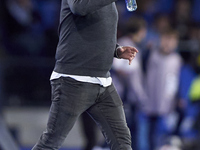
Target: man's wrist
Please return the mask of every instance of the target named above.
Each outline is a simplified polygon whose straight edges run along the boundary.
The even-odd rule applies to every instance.
[[[115,54],[116,58],[121,59],[119,56],[118,51],[120,49],[122,49],[122,46],[118,46],[115,51]]]

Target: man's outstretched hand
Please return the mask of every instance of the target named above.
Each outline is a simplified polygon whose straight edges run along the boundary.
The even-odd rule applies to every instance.
[[[135,58],[136,54],[137,52],[138,54],[138,50],[134,47],[127,46],[123,46],[123,47],[117,49],[117,54],[119,58],[125,59],[129,60],[129,66],[134,58]]]

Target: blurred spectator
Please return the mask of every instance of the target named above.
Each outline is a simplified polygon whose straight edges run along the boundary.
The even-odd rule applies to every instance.
[[[150,22],[151,24],[154,18],[154,14],[155,15],[157,11],[156,2],[155,0],[139,0],[141,1],[136,1],[138,2],[138,6],[140,6],[137,11],[139,12],[136,12],[142,15],[140,16],[143,16],[147,22],[148,23],[150,24]]]
[[[57,30],[59,22],[60,4],[61,0],[47,0],[49,1],[43,0],[32,0],[34,5],[34,8],[39,15],[40,17],[40,24],[44,37],[44,46],[42,50],[42,56],[49,56],[54,57],[55,53],[55,49],[57,45],[58,39],[58,30]]]
[[[51,0],[52,1],[22,0],[9,0],[7,1],[3,0],[3,4],[2,6],[4,15],[3,16],[4,20],[3,24],[4,32],[4,43],[7,49],[8,54],[22,56],[22,55],[29,56],[54,56],[54,51],[58,40],[57,31],[57,26],[59,18],[59,1]]]
[[[174,8],[174,5],[176,0],[159,0],[155,1],[158,3],[156,3],[157,13],[167,13],[167,14],[171,13]]]
[[[3,24],[4,32],[4,39],[3,41],[7,49],[8,53],[8,54],[13,55],[36,55],[40,54],[40,53],[44,39],[44,37],[40,31],[38,24],[40,20],[40,16],[34,11],[32,1],[30,0],[4,0],[3,3],[4,16],[3,14],[4,20]]]
[[[188,39],[189,27],[189,26],[191,22],[191,13],[192,5],[191,1],[185,0],[177,0],[176,3],[175,7],[174,12],[172,15],[173,21],[173,23],[175,27],[179,33],[180,38],[181,40],[186,39]]]
[[[192,83],[192,82],[196,76],[195,69],[194,71],[193,57],[191,52],[181,52],[181,56],[182,56],[184,62],[182,66],[180,71],[179,84],[178,95],[178,99],[177,110],[176,110],[178,114],[178,121],[174,131],[175,136],[176,135],[181,135],[180,130],[181,125],[183,120],[184,120],[186,113],[189,107],[188,107],[190,102],[189,101],[189,93],[190,87]]]
[[[155,49],[151,51],[147,65],[146,82],[146,87],[148,98],[143,104],[144,104],[141,109],[143,113],[140,118],[140,124],[139,128],[141,141],[140,146],[140,150],[154,150],[157,146],[158,141],[161,137],[161,132],[159,133],[160,128],[168,125],[166,124],[159,124],[160,122],[164,123],[165,120],[174,109],[176,92],[177,92],[178,88],[179,73],[181,65],[181,59],[179,55],[175,51],[178,45],[178,36],[177,32],[173,30],[169,30],[169,31],[161,33],[160,44],[158,50]]]
[[[196,71],[198,74],[198,76],[194,76],[188,87],[189,88],[186,94],[184,95],[188,96],[186,98],[184,110],[184,116],[180,129],[181,136],[185,143],[184,143],[188,150],[192,149],[194,150],[198,150],[200,147],[199,140],[200,136],[199,132],[200,126],[199,127],[200,101],[200,81],[198,69],[200,67],[197,65]],[[195,57],[193,57],[193,60],[196,60]],[[189,79],[187,78],[183,79],[185,80]]]
[[[136,12],[138,15],[139,13],[139,15],[144,17],[148,24],[152,24],[156,15],[159,14],[169,14],[173,12],[174,8],[175,0],[139,0],[141,1],[137,1],[139,7],[138,8]]]
[[[200,76],[196,77],[198,78],[195,78],[191,86],[190,93],[190,98],[192,102],[195,102],[200,101],[200,91],[199,93],[200,89]]]
[[[200,148],[200,142],[199,144],[200,136],[200,91],[199,93],[200,89],[200,73],[194,80],[191,86],[191,87],[189,95],[190,95],[190,99],[195,106],[196,104],[196,114],[194,116],[194,123],[192,127],[195,130],[193,131],[197,131],[196,137],[193,140],[194,144],[196,148],[195,150],[199,150]],[[199,65],[199,70],[200,68],[200,63]]]
[[[118,40],[118,43],[123,46],[124,45],[128,45],[136,47],[139,51],[139,52],[136,58],[135,58],[130,66],[127,66],[128,61],[119,60],[115,59],[113,65],[113,69],[115,74],[113,76],[113,81],[115,84],[118,91],[124,102],[126,115],[127,115],[127,122],[132,134],[132,145],[133,149],[136,149],[137,141],[136,143],[137,137],[137,133],[136,125],[137,127],[136,118],[136,105],[140,105],[141,101],[146,98],[145,95],[143,86],[143,75],[141,63],[142,51],[138,46],[143,40],[145,38],[146,34],[146,21],[139,17],[130,17],[126,24],[126,35],[122,37]]]
[[[192,19],[195,23],[196,22],[200,23],[200,17],[199,12],[200,4],[200,0],[193,0],[192,14]]]
[[[172,29],[171,24],[171,20],[169,15],[167,14],[157,13],[159,14],[156,14],[152,23],[149,27],[148,29],[147,36],[145,40],[146,44],[145,43],[146,48],[148,51],[144,52],[147,54],[149,50],[153,49],[157,48],[160,45],[158,45],[160,42],[160,34],[163,34],[161,33],[168,31],[171,27]],[[147,59],[146,57],[144,60]]]

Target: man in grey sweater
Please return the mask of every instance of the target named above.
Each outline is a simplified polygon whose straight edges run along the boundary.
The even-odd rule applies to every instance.
[[[56,62],[54,70],[51,76],[52,96],[52,102],[46,131],[41,136],[39,140],[32,150],[56,150],[60,148],[64,140],[78,118],[85,111],[93,118],[101,130],[111,150],[132,150],[130,132],[127,126],[124,114],[123,105],[121,100],[116,91],[109,73],[113,60],[114,56],[119,58],[128,59],[130,64],[138,51],[133,47],[126,46],[124,47],[119,46],[116,41],[118,16],[115,1],[117,0],[62,0],[59,30],[59,41],[56,53]]]

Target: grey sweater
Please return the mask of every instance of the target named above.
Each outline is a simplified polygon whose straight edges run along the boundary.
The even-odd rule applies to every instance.
[[[57,47],[56,56],[56,62],[54,70],[59,73],[63,73],[72,75],[76,75],[98,77],[109,77],[110,75],[109,71],[111,67],[113,61],[113,57],[115,53],[118,16],[116,7],[115,2],[117,0],[62,0],[60,19],[59,32],[59,42]]]

